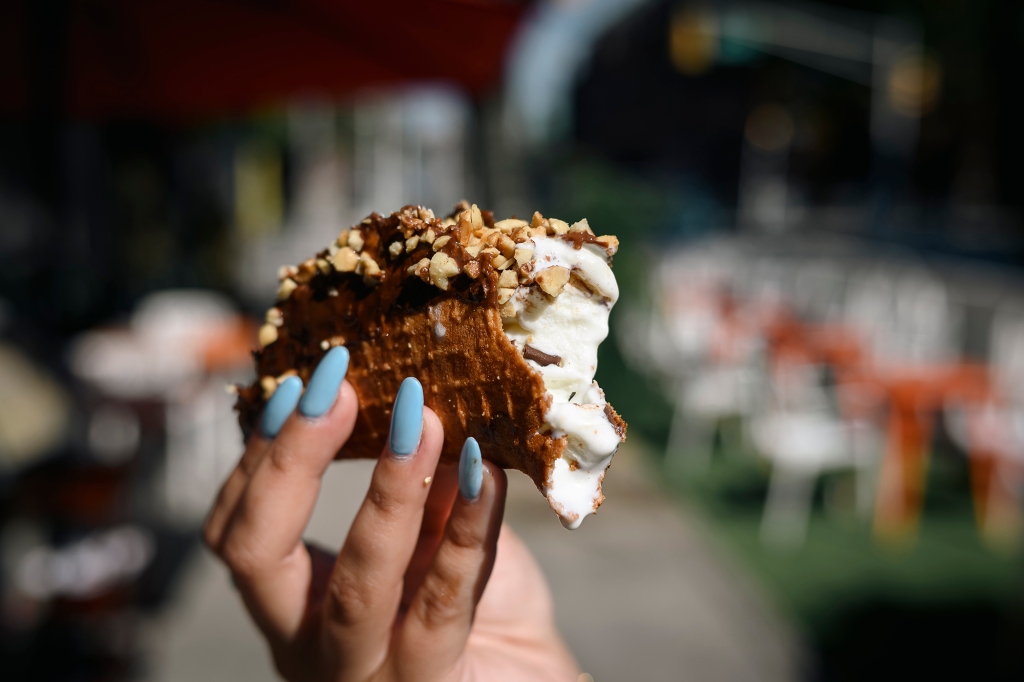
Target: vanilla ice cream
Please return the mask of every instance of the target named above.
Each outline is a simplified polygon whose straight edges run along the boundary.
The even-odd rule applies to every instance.
[[[542,491],[566,528],[574,529],[602,502],[601,482],[621,439],[605,412],[605,394],[593,379],[596,371],[598,346],[607,337],[609,313],[618,296],[618,286],[610,267],[608,251],[595,244],[582,243],[578,248],[560,236],[535,236],[522,246],[533,250],[529,266],[533,277],[539,282],[554,278],[554,285],[537,287],[519,286],[510,297],[503,312],[505,333],[523,356],[542,376],[551,404],[545,415],[545,426],[554,438],[567,437],[567,446],[561,458],[555,462]],[[505,316],[510,306],[514,309],[514,316]]]

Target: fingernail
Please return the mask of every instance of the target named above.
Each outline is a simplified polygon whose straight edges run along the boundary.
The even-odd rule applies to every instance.
[[[301,379],[296,376],[291,376],[279,385],[265,407],[261,427],[264,436],[272,439],[278,434],[288,417],[294,410],[299,400],[303,386]]]
[[[482,460],[480,448],[475,438],[470,437],[465,442],[461,452],[459,466],[459,490],[463,498],[470,501],[476,500],[479,496],[482,484]]]
[[[402,382],[394,404],[390,437],[390,449],[394,454],[402,456],[412,453],[418,445],[422,429],[422,419],[424,402],[422,385],[415,378],[409,377]]]
[[[299,410],[304,416],[313,418],[322,416],[331,408],[336,401],[339,389],[347,371],[349,360],[349,353],[344,346],[335,346],[322,359],[311,377],[309,384],[299,403]]]

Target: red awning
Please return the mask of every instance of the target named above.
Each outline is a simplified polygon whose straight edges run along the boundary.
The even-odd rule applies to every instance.
[[[359,3],[322,0],[71,0],[66,21],[52,21],[54,31],[66,26],[67,52],[63,109],[70,117],[96,119],[119,117],[177,119],[245,112],[298,96],[337,96],[375,85],[426,80],[452,82],[478,94],[499,80],[506,51],[524,6],[497,0],[367,0]],[[21,113],[30,110],[33,73],[30,42],[40,34],[39,16],[33,16],[34,28],[0,50],[12,58],[7,63],[25,71],[28,75],[7,74],[0,82],[7,92],[5,110]],[[30,12],[24,7],[11,13],[25,27]]]

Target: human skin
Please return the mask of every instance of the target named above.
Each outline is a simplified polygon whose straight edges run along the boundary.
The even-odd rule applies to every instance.
[[[428,408],[422,408],[421,436],[411,454],[396,455],[390,442],[377,462],[366,497],[338,554],[304,543],[302,535],[310,519],[325,471],[352,432],[358,411],[354,388],[344,381],[321,415],[308,417],[301,408],[288,410],[272,439],[263,430],[252,435],[243,455],[220,492],[204,528],[204,540],[230,570],[244,604],[267,641],[278,673],[291,681],[568,681],[577,679],[578,668],[555,627],[550,592],[538,565],[510,528],[502,523],[506,490],[505,471],[485,461],[477,499],[467,499],[460,490],[457,465],[438,462],[444,436],[439,418]]]

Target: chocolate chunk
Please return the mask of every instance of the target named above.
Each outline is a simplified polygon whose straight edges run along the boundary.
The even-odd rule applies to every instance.
[[[547,366],[553,364],[561,364],[561,356],[551,355],[543,352],[527,344],[524,344],[523,357],[528,360],[532,360],[543,366]]]

